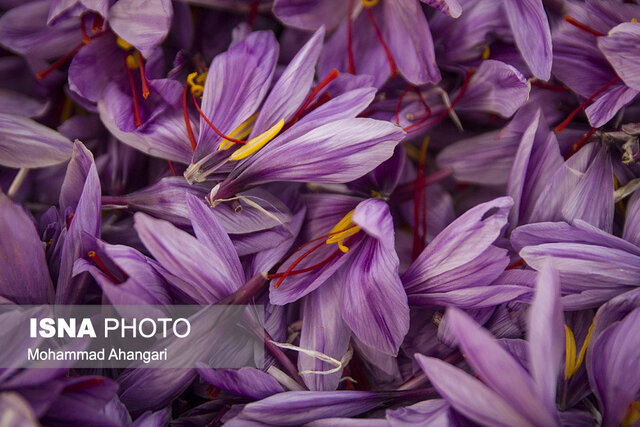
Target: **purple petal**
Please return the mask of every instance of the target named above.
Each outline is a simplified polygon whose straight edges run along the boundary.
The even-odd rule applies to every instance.
[[[211,208],[206,205],[198,198],[191,194],[187,194],[187,204],[192,225],[197,239],[211,250],[215,259],[220,261],[216,265],[224,275],[236,286],[241,286],[244,282],[244,273],[238,257],[231,241],[228,235],[223,229]]]
[[[457,410],[467,417],[481,424],[500,426],[529,426],[534,425],[521,416],[518,410],[514,408],[490,388],[461,370],[439,359],[424,356],[416,353],[415,358],[436,389],[443,398]]]
[[[124,64],[122,59],[123,51],[117,46],[115,37],[109,35],[105,35],[97,38],[90,43],[79,50],[70,63],[68,73],[69,88],[74,92],[92,102],[98,102],[101,98],[103,90],[107,82],[115,76],[122,75],[124,70]]]
[[[19,54],[34,58],[54,59],[65,55],[81,42],[80,20],[76,18],[66,20],[53,27],[46,25],[51,1],[41,0],[22,4],[5,12],[0,20],[0,43],[7,48]]]
[[[513,159],[517,151],[519,139],[513,138],[506,138],[498,131],[492,131],[458,141],[444,148],[437,156],[437,162],[440,168],[452,170],[454,176],[458,181],[476,183],[482,185],[497,185],[506,184],[513,164]]]
[[[640,327],[640,309],[635,309],[621,321],[605,330],[592,345],[591,359],[588,363],[592,365],[591,372],[595,374],[590,380],[602,404],[603,414],[603,425],[620,425],[622,420],[630,405],[634,400],[640,387],[640,372],[634,368],[640,361],[640,355],[638,351],[640,347],[640,336],[637,332]]]
[[[242,368],[238,370],[224,369],[213,369],[203,365],[196,369],[199,375],[207,382],[213,386],[236,395],[252,399],[259,400],[278,393],[284,392],[282,386],[270,375],[254,368]]]
[[[347,417],[359,414],[375,408],[386,398],[373,392],[355,391],[344,391],[322,392],[301,391],[297,392],[280,393],[257,402],[247,404],[238,416],[242,419],[270,424],[298,426],[317,419],[333,417]]]
[[[115,33],[138,49],[144,57],[149,57],[154,49],[164,40],[170,28],[173,12],[171,0],[120,0],[109,9],[109,24]]]
[[[151,156],[170,160],[185,164],[189,163],[193,155],[193,151],[189,141],[182,113],[176,109],[168,109],[162,114],[146,124],[142,131],[126,132],[119,129],[107,106],[102,101],[98,103],[98,108],[102,122],[109,131],[113,135],[120,141]],[[122,102],[130,103],[132,99],[128,98]]]
[[[324,24],[328,30],[334,29],[346,17],[347,13],[348,3],[343,0],[276,0],[273,5],[273,12],[276,17],[286,25],[305,30],[313,31],[318,29]]]
[[[639,247],[640,245],[640,191],[636,191],[631,197],[628,202],[624,227],[623,238]]]
[[[0,161],[0,165],[12,168],[35,168],[51,166],[67,161],[70,157],[73,147],[72,142],[59,133],[26,117],[7,114],[0,114]]]
[[[267,93],[272,79],[278,55],[278,45],[272,32],[253,32],[240,43],[214,58],[208,70],[202,102],[201,109],[208,119],[225,134],[229,133],[252,115],[257,109]],[[217,149],[217,143],[221,140],[202,119],[200,125],[200,133],[194,159],[199,161]]]
[[[535,384],[529,375],[524,369],[487,331],[482,328],[465,313],[455,308],[449,308],[447,312],[449,324],[468,362],[487,385],[507,401],[525,417],[530,420],[546,425],[558,425],[555,410],[551,411],[544,405],[536,391]]]
[[[360,340],[365,344],[388,354],[396,355],[400,345],[409,328],[409,310],[406,295],[398,274],[399,261],[395,250],[393,224],[388,205],[382,201],[371,199],[360,203],[354,212],[353,219],[370,236],[364,239],[354,252],[346,269],[344,281],[348,285],[342,287],[342,317]]]
[[[457,0],[420,0],[424,3],[453,18],[458,18],[462,13],[462,7]]]
[[[341,360],[348,348],[351,335],[340,314],[340,289],[343,283],[338,280],[339,275],[335,275],[322,286],[312,293],[306,296],[302,303],[302,325],[300,341],[300,347],[323,353],[337,360]],[[303,375],[304,383],[313,391],[331,391],[336,389],[342,374],[342,370],[331,374],[320,374],[312,373]],[[298,367],[300,371],[327,371],[336,367],[301,352],[298,358]]]
[[[0,191],[0,233],[3,237],[0,241],[0,268],[3,272],[0,276],[0,294],[18,304],[46,304],[53,302],[53,285],[49,273],[45,257],[44,246],[39,237],[32,221],[20,206],[14,203]]]
[[[562,215],[567,221],[582,220],[608,232],[612,232],[614,211],[614,193],[613,173],[610,153],[606,150],[599,149],[596,157],[571,193],[567,197],[562,210]]]
[[[56,299],[56,304],[68,304],[80,302],[84,296],[84,292],[87,285],[85,277],[72,277],[74,260],[85,256],[87,249],[83,242],[85,232],[94,237],[99,237],[101,228],[101,189],[100,182],[96,167],[91,155],[91,163],[81,188],[77,188],[77,182],[69,187],[75,187],[80,195],[77,200],[73,217],[69,219],[69,223],[62,249],[60,269],[57,282]],[[83,157],[89,151],[77,140],[74,150],[74,158],[68,169],[69,180],[74,180],[78,178],[78,172],[82,170]],[[64,214],[69,215],[68,209]],[[71,196],[66,200],[72,200]],[[63,188],[67,187],[64,182]]]
[[[515,67],[496,60],[484,60],[470,81],[469,85],[456,106],[456,111],[478,111],[492,113],[505,117],[510,117],[526,102],[529,96],[530,86],[527,80]]]
[[[529,310],[528,321],[528,334],[530,370],[538,391],[549,412],[555,411],[556,405],[556,392],[557,380],[560,370],[565,342],[564,335],[564,318],[560,301],[560,278],[552,262],[547,260],[538,274],[536,282],[536,291],[534,300]]]
[[[307,96],[312,83],[316,64],[321,51],[325,28],[321,27],[309,40],[291,61],[271,90],[264,103],[249,136],[249,139],[261,134],[270,128],[282,119],[285,123],[289,121],[301,106]]]
[[[134,226],[140,238],[150,252],[168,272],[161,271],[167,280],[181,292],[185,294],[200,304],[212,304],[234,292],[242,283],[232,283],[221,266],[222,262],[213,251],[189,234],[178,229],[166,221],[154,219],[142,213],[136,213]]]
[[[241,182],[251,182],[253,185],[275,181],[340,183],[351,181],[367,173],[391,156],[396,145],[404,136],[402,129],[390,123],[366,118],[342,119],[316,128],[293,140],[281,144],[277,138],[254,155],[245,163],[246,167],[236,179]]]
[[[611,29],[607,37],[598,37],[598,47],[602,52],[626,85],[636,90],[640,91],[640,60],[637,59],[640,52],[640,24],[633,22],[625,22]]]
[[[384,1],[382,14],[384,18],[382,31],[385,40],[388,44],[389,48],[400,73],[412,84],[419,85],[438,82],[441,78],[439,70],[436,63],[433,42],[427,21],[422,11],[420,3],[416,1]]]
[[[549,80],[551,74],[552,58],[552,46],[551,33],[548,20],[541,0],[525,0],[517,1],[505,0],[503,3],[509,23],[511,27],[516,43],[524,59],[532,73],[537,77],[543,80]]]
[[[493,253],[490,258],[496,261],[501,267],[500,273],[508,263],[505,251],[492,247],[492,244],[500,235],[507,222],[507,217],[513,203],[512,199],[508,197],[502,197],[486,203],[481,204],[471,209],[453,222],[434,239],[428,245],[403,276],[403,281],[408,294],[418,293],[422,290],[438,291],[437,283],[447,276],[443,274],[454,275],[462,273],[469,262],[473,267],[473,261],[489,250]],[[501,263],[499,258],[504,258]]]

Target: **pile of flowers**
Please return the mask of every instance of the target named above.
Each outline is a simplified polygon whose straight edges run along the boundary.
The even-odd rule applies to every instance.
[[[93,371],[68,368],[0,369],[0,418],[2,425],[346,425],[628,426],[640,424],[640,190],[640,6],[635,1],[573,0],[192,0],[37,0],[0,2],[0,189],[0,300],[3,304],[204,305],[245,304],[265,308],[263,366],[224,370],[203,363],[192,369],[137,369]],[[3,366],[11,366],[12,351],[2,349]]]

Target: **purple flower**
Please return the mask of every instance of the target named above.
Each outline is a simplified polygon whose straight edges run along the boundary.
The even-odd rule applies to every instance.
[[[452,308],[447,311],[447,321],[467,360],[480,379],[475,379],[460,369],[434,358],[416,355],[418,362],[440,394],[457,410],[477,423],[495,425],[560,425],[555,402],[557,376],[561,366],[563,347],[563,322],[559,294],[559,279],[552,265],[547,263],[537,279],[536,296],[529,310],[528,351],[528,370],[491,336],[462,311]]]

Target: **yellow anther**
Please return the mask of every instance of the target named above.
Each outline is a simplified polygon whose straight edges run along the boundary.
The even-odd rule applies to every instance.
[[[621,425],[624,427],[628,427],[636,424],[640,419],[640,401],[633,401],[629,406],[625,414],[623,419],[621,421]]]
[[[138,59],[136,55],[128,55],[126,58],[126,63],[128,68],[131,69],[135,69],[139,67],[139,63]]]
[[[258,114],[257,112],[248,119],[243,122],[228,135],[230,137],[235,139],[242,140],[246,138],[250,134]],[[231,141],[224,139],[220,144],[218,150],[225,150],[233,146],[235,143]]]
[[[374,6],[377,5],[377,4],[379,0],[361,0],[361,2],[365,7],[369,8]]]
[[[120,37],[117,37],[116,42],[119,47],[126,51],[133,49],[133,45],[132,45]]]
[[[631,21],[633,23],[638,23],[638,19],[634,18],[632,18]]]
[[[489,58],[490,56],[490,47],[488,44],[483,51],[482,55],[482,59],[485,60]]]
[[[280,121],[259,136],[253,138],[232,154],[229,159],[233,161],[243,159],[256,152],[278,135],[284,125],[284,119],[281,119]]]
[[[340,250],[344,253],[348,252],[349,248],[344,245],[344,240],[358,233],[362,228],[353,224],[352,218],[355,210],[352,210],[344,216],[333,228],[330,233],[332,235],[326,241],[327,244],[337,243]]]
[[[565,363],[565,380],[569,380],[577,371],[583,362],[586,352],[594,327],[594,323],[592,323],[589,329],[584,342],[576,359],[576,344],[574,335],[569,327],[565,324],[565,350],[566,354]]]
[[[196,71],[187,75],[187,82],[190,88],[191,92],[194,96],[201,96],[204,91],[204,83],[206,80],[207,73],[203,73],[199,75]]]

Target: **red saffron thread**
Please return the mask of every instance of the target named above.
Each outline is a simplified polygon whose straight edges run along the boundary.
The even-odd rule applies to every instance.
[[[437,117],[431,122],[425,124],[424,122],[429,119],[430,115],[418,122],[404,128],[403,128],[406,132],[413,133],[417,132],[421,130],[429,127],[437,123],[449,115],[449,114],[453,109],[467,89],[473,75],[475,71],[471,69],[466,72],[464,81],[461,87],[459,92],[451,103],[447,110]],[[419,127],[422,123],[425,126]]]
[[[39,80],[43,79],[53,71],[59,68],[67,62],[83,47],[85,43],[83,42],[78,45],[72,50],[45,69],[37,73],[36,74],[36,78]]]
[[[133,75],[127,64],[127,55],[125,52],[124,57],[124,64],[130,85],[132,95],[134,114],[134,123],[137,128],[142,125],[140,113],[139,102],[137,96],[135,83]]]
[[[620,77],[615,77],[604,86],[597,91],[570,113],[568,117],[562,122],[555,127],[556,133],[561,133],[570,123],[577,114],[587,106],[587,105],[611,86],[620,80]]]
[[[390,71],[393,78],[398,75],[397,67],[390,50],[387,44],[384,39],[382,34],[374,18],[370,8],[364,7],[372,24],[376,34],[385,52],[388,61],[390,66]]]
[[[225,135],[221,132],[213,125],[202,111],[199,106],[196,99],[195,95],[192,94],[193,103],[196,109],[200,115],[214,132],[220,137],[232,142],[241,144],[245,144],[247,142],[236,139],[230,137]]]
[[[188,111],[187,99],[188,83],[185,84],[182,95],[182,103],[183,115],[186,129],[193,152],[196,150],[197,143],[192,129]]]
[[[102,272],[106,275],[114,282],[118,283],[122,283],[117,277],[110,272],[102,261],[97,255],[95,251],[89,251],[88,253],[88,257],[97,265]]]
[[[595,36],[606,36],[606,34],[600,32],[586,25],[581,22],[570,16],[564,16],[563,19],[566,22],[582,30]]]
[[[355,74],[355,66],[353,52],[352,30],[353,20],[352,16],[353,14],[353,6],[354,0],[349,0],[348,11],[347,40],[348,68],[348,73]]]
[[[303,116],[311,103],[320,91],[339,76],[339,72],[334,68],[312,91],[309,95],[305,101],[285,126],[284,125],[283,131],[287,129]]]

